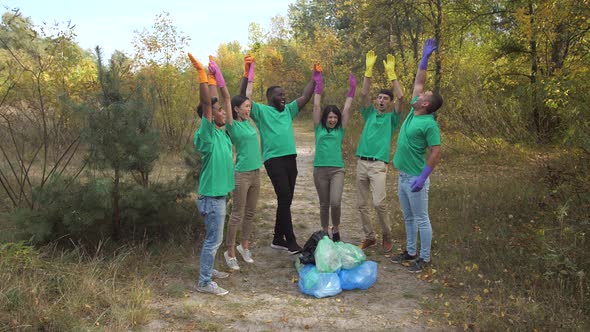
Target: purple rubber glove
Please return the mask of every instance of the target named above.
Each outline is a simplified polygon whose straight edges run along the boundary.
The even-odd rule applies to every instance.
[[[250,65],[248,73],[248,82],[253,82],[254,80],[254,73],[255,63],[253,60],[252,63]]]
[[[415,179],[411,185],[411,191],[413,192],[417,192],[421,191],[428,177],[431,173],[433,169],[430,166],[426,165],[419,176]]]
[[[225,87],[225,81],[221,71],[215,62],[212,56],[210,56],[209,59],[209,72],[214,75],[217,82],[217,86],[220,88]]]
[[[422,57],[419,65],[419,69],[422,70],[426,70],[428,66],[428,62],[429,58],[433,52],[433,51],[437,49],[436,42],[434,39],[428,39],[425,43],[423,49]]]
[[[354,98],[356,90],[357,83],[355,78],[353,74],[351,72],[349,75],[349,90],[347,96],[348,97]]]
[[[321,64],[317,63],[318,64],[314,64],[313,71],[312,79],[314,80],[316,84],[315,86],[314,93],[319,94],[321,95],[323,90],[322,72],[323,70]]]

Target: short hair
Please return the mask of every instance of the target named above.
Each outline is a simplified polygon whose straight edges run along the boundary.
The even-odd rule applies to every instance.
[[[338,117],[338,121],[335,127],[336,128],[340,127],[342,124],[342,116],[341,112],[336,105],[327,105],[324,109],[322,113],[321,119],[321,123],[324,128],[327,128],[326,124],[329,113],[334,113]]]
[[[231,98],[231,106],[232,116],[234,120],[238,118],[238,113],[234,110],[237,106],[238,108],[246,101],[250,99],[245,96],[241,95],[237,95]]]
[[[203,113],[203,105],[204,104],[200,103],[199,104],[197,107],[197,112],[198,116],[202,119]],[[212,97],[211,100],[211,106],[212,106],[218,102],[218,98],[216,97]]]
[[[275,86],[277,85],[269,87],[266,91],[266,96],[268,100],[272,92],[276,89],[281,88],[280,86]]]
[[[393,91],[389,89],[384,89],[386,88],[379,90],[379,94],[384,94],[389,96],[392,101],[394,97]]]
[[[443,99],[441,95],[437,92],[433,92],[431,96],[429,98],[429,102],[430,102],[427,108],[426,109],[427,113],[430,114],[436,112],[443,104]]]

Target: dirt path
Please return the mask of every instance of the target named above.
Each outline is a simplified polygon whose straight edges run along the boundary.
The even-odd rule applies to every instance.
[[[303,295],[296,284],[297,274],[294,265],[295,257],[269,247],[273,232],[276,201],[272,186],[263,168],[261,176],[262,188],[258,209],[257,224],[253,235],[252,250],[255,263],[250,265],[240,260],[241,271],[231,275],[229,279],[219,280],[219,284],[231,292],[223,298],[194,292],[194,280],[182,280],[188,284],[183,298],[155,298],[152,306],[159,314],[143,330],[152,331],[206,330],[255,331],[300,331],[304,330],[323,331],[383,331],[387,330],[420,331],[427,329],[442,330],[440,326],[434,327],[422,313],[419,303],[423,298],[434,296],[429,284],[420,280],[403,268],[391,263],[378,248],[367,251],[368,258],[379,263],[377,281],[370,289],[363,291],[346,291],[334,297],[319,299]],[[313,168],[314,139],[311,124],[297,121],[295,130],[298,150],[298,176],[292,212],[298,242],[302,245],[313,232],[319,229],[319,207],[312,174]],[[347,183],[344,191],[341,232],[343,241],[358,244],[362,239],[362,232],[355,205],[355,192],[353,183]],[[215,266],[226,271],[221,248]],[[187,264],[195,264],[194,277],[198,274],[196,257],[187,258]],[[353,172],[356,165],[347,165],[347,172]]]

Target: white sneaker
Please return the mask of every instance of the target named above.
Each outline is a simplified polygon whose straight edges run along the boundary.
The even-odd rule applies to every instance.
[[[229,277],[229,273],[220,271],[213,269],[212,274],[212,278],[218,279],[222,279],[227,278]]]
[[[240,270],[240,268],[238,264],[237,259],[236,257],[230,257],[227,250],[224,253],[224,257],[227,264],[229,268],[236,271]]]
[[[213,294],[218,296],[222,296],[227,294],[230,292],[229,291],[222,288],[217,285],[217,283],[212,281],[208,284],[204,286],[198,286],[197,289],[198,292],[205,293]]]
[[[251,252],[249,249],[245,249],[240,245],[239,244],[236,248],[237,250],[241,255],[245,262],[250,263],[254,263],[254,261],[252,258]]]

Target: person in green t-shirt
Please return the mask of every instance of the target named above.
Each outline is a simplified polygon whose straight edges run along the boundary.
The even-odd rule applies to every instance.
[[[430,264],[430,253],[432,237],[432,229],[428,212],[429,175],[441,159],[441,142],[439,128],[433,114],[443,105],[443,98],[436,92],[424,91],[429,56],[437,49],[436,40],[428,39],[424,45],[422,57],[415,79],[411,103],[412,107],[402,125],[398,136],[397,147],[393,160],[395,167],[399,170],[398,191],[399,200],[405,220],[407,241],[405,250],[390,260],[395,263],[414,262],[408,271],[416,273],[420,272]],[[420,236],[420,247],[419,256],[416,245],[419,232]]]
[[[211,98],[209,92],[207,73],[202,64],[189,53],[188,56],[198,73],[198,77],[200,96],[200,102],[197,111],[202,118],[200,126],[194,135],[194,144],[196,148],[202,155],[202,167],[199,179],[197,206],[205,224],[205,236],[201,252],[199,265],[200,265],[197,291],[217,295],[226,295],[228,291],[220,287],[211,279],[228,277],[227,273],[218,271],[213,268],[216,253],[222,242],[226,210],[226,195],[234,189],[234,179],[231,142],[223,127],[225,123],[225,111],[216,98]],[[219,86],[226,85],[220,71],[214,76]],[[225,100],[225,109],[229,108],[229,100]]]
[[[249,240],[252,228],[252,224],[256,210],[260,189],[260,169],[262,165],[260,154],[260,146],[257,132],[250,119],[251,103],[249,98],[251,93],[254,75],[254,58],[248,55],[244,59],[246,69],[242,81],[247,80],[247,96],[237,95],[231,98],[231,112],[226,112],[226,119],[225,126],[236,152],[235,171],[235,188],[233,192],[233,201],[231,214],[227,229],[226,243],[227,249],[224,253],[225,260],[229,268],[236,271],[240,269],[236,256],[236,249],[247,263],[253,263]],[[220,90],[225,100],[229,100],[229,93],[226,85]],[[209,68],[216,72],[220,69],[215,62],[211,60]],[[237,232],[241,227],[241,234],[240,244],[235,248]]]
[[[315,137],[314,174],[314,182],[318,194],[320,206],[320,221],[322,229],[327,233],[331,215],[332,223],[332,241],[340,241],[340,233],[339,229],[341,212],[341,202],[344,185],[344,163],[342,155],[342,142],[349,117],[349,113],[356,90],[356,81],[353,75],[349,74],[349,91],[342,110],[342,114],[336,105],[327,105],[321,112],[321,96],[323,88],[322,74],[323,70],[320,64],[315,64],[313,78],[316,83],[313,107],[313,118]]]
[[[287,104],[283,87],[277,86],[272,86],[267,89],[266,94],[268,105],[252,102],[251,117],[258,127],[261,140],[261,145],[264,164],[266,171],[273,185],[277,198],[277,207],[273,240],[270,246],[275,249],[286,250],[291,254],[299,253],[303,249],[298,245],[293,229],[291,210],[291,206],[298,172],[296,160],[297,155],[292,122],[299,112],[311,99],[315,87],[315,83],[312,78],[304,89],[302,96]],[[242,83],[241,94],[245,95],[245,88]]]
[[[395,59],[391,54],[387,54],[387,60],[383,62],[386,75],[392,86],[392,90],[382,89],[378,93],[376,102],[372,103],[369,94],[373,67],[377,57],[373,51],[369,51],[366,56],[366,68],[361,95],[362,101],[361,114],[365,122],[356,153],[358,157],[356,176],[357,204],[364,234],[364,239],[360,245],[363,250],[376,244],[376,236],[371,223],[369,212],[369,198],[372,198],[373,205],[376,211],[378,221],[381,227],[383,252],[391,252],[393,245],[391,237],[390,225],[386,202],[386,182],[387,166],[390,155],[392,138],[400,120],[400,110],[403,93],[397,79],[395,71]],[[395,90],[396,101],[393,100]],[[390,108],[394,103],[393,112]]]

